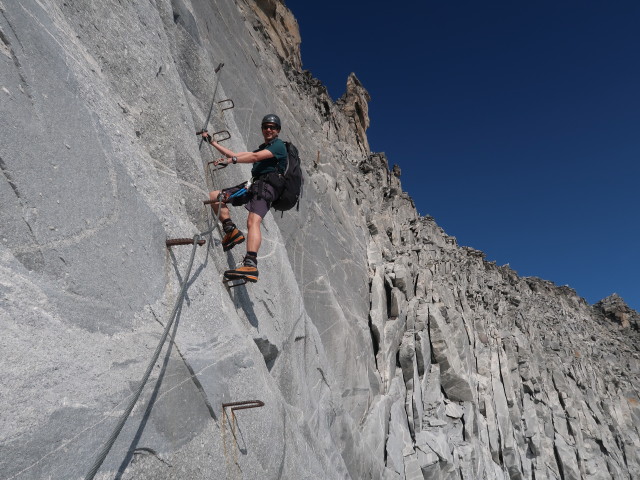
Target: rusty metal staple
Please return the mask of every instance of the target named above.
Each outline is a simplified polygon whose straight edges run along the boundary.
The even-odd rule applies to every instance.
[[[166,246],[168,247],[182,245],[190,245],[194,243],[192,238],[177,238],[175,239],[167,239],[166,242]],[[203,246],[206,242],[206,240],[202,239],[201,239],[196,242],[199,246]]]
[[[231,410],[233,412],[237,410],[256,408],[262,407],[266,404],[259,400],[249,400],[245,401],[226,403],[222,404],[223,409],[230,407],[232,407]]]

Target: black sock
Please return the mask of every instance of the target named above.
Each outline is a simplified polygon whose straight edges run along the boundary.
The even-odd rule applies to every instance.
[[[251,252],[247,251],[246,257],[251,260],[257,265],[257,252]]]
[[[222,221],[223,231],[226,233],[230,233],[235,227],[235,225],[231,219],[227,219]]]

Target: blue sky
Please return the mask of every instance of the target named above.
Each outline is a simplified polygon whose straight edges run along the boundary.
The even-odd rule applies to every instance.
[[[397,163],[403,169],[402,184],[414,200],[419,213],[430,215],[460,243],[485,251],[488,260],[508,265],[523,276],[536,276],[573,288],[592,304],[616,291],[631,307],[640,310],[639,184],[640,172],[640,1],[542,1],[538,2],[488,1],[417,2],[408,9],[388,3],[326,0],[320,4],[303,0],[284,0],[299,21],[303,67],[323,82],[335,100],[343,94],[348,74],[354,71],[371,95],[369,139],[372,151],[385,151],[391,164]]]

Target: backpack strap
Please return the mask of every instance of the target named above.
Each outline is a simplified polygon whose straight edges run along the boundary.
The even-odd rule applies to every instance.
[[[285,144],[285,148],[287,156],[286,162],[287,162],[286,166],[284,170],[284,171],[280,169],[280,167],[278,164],[278,170],[280,174],[284,176],[287,172],[289,167],[289,148],[290,142],[284,141],[282,142]]]

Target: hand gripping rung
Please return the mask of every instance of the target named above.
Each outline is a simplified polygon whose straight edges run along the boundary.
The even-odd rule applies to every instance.
[[[226,168],[228,164],[220,164],[216,166],[215,163],[215,161],[211,161],[207,163],[207,166],[213,171],[217,171]]]

